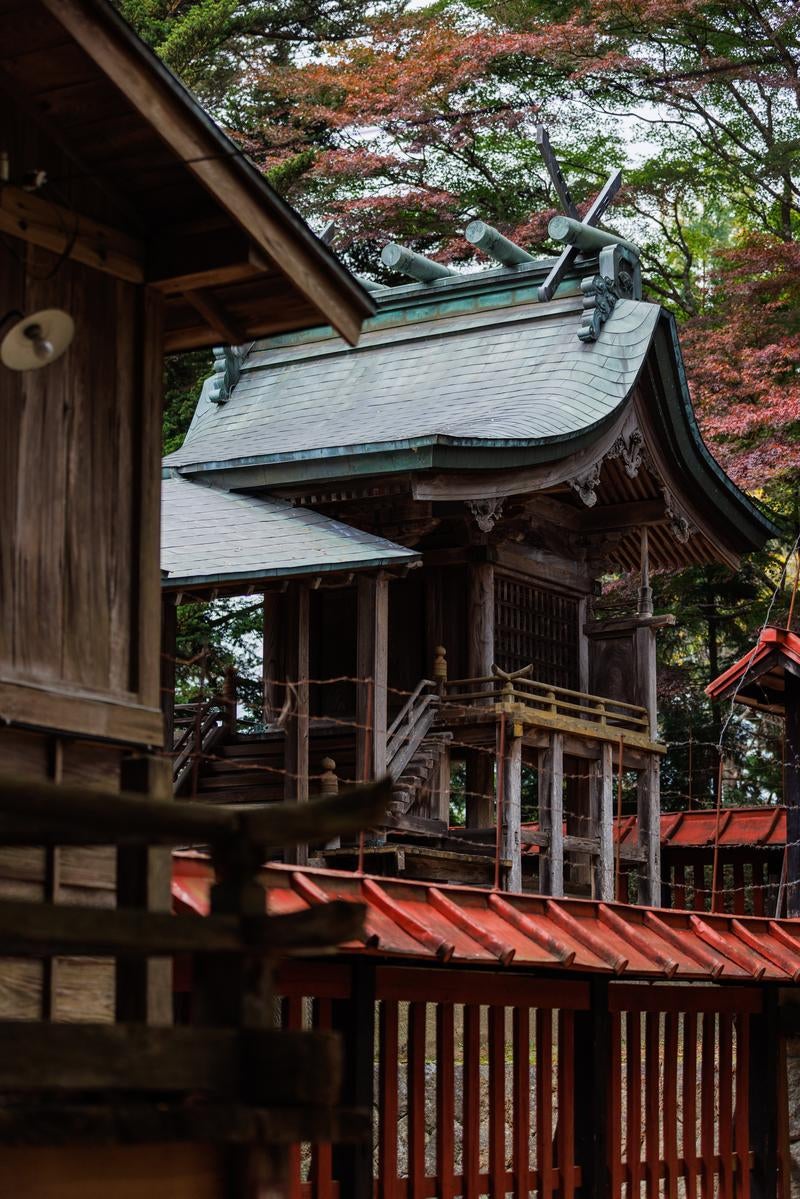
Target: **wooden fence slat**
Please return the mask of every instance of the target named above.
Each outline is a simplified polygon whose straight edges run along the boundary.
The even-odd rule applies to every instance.
[[[380,1004],[379,1032],[379,1173],[377,1193],[380,1199],[394,1199],[397,1192],[398,1168],[398,1058],[399,1017],[398,1002],[384,999]]]
[[[407,1130],[409,1199],[425,1199],[426,1190],[425,1149],[426,1122],[425,1117],[425,1080],[426,1024],[427,1004],[418,1001],[409,1004],[408,1014],[407,1071]]]
[[[526,1007],[515,1007],[513,1014],[513,1199],[530,1199],[530,1119],[531,1115],[530,1092],[530,1010]]]
[[[506,1192],[505,1179],[505,1008],[498,1006],[488,1008],[489,1072],[489,1191],[490,1199],[505,1199]]]
[[[552,1021],[552,1010],[539,1008],[536,1012],[536,1128],[537,1164],[539,1179],[539,1199],[552,1199],[554,1187],[553,1168],[552,1074],[553,1052]]]
[[[701,1129],[700,1133],[702,1168],[700,1193],[702,1199],[714,1199],[715,1153],[715,1072],[716,1018],[714,1013],[704,1013],[702,1021],[701,1065]]]
[[[627,1113],[626,1156],[629,1182],[628,1195],[630,1199],[640,1199],[641,1189],[642,1108],[641,1089],[642,1085],[641,1066],[641,1014],[637,1011],[627,1011],[626,1016],[626,1099]]]
[[[697,1052],[698,1030],[697,1013],[688,1011],[683,1014],[683,1074],[682,1097],[683,1119],[682,1151],[685,1168],[686,1199],[697,1199]]]
[[[745,914],[746,909],[745,900],[745,886],[744,863],[738,859],[733,865],[733,884],[734,888],[733,899],[733,908],[734,914]]]
[[[645,1018],[645,1130],[646,1192],[648,1199],[659,1199],[660,1159],[660,1123],[661,1101],[660,1076],[660,1013],[647,1011]]]
[[[573,1199],[575,1191],[574,1173],[575,1159],[574,1114],[574,1084],[575,1018],[573,1012],[560,1011],[558,1017],[559,1048],[558,1053],[558,1162],[560,1173],[560,1190],[562,1199]]]
[[[678,1181],[680,1172],[679,1168],[677,1138],[678,1116],[678,1081],[679,1013],[670,1011],[665,1016],[663,1059],[664,1063],[662,1112],[663,1118],[663,1144],[666,1169],[666,1180],[665,1193],[666,1199],[678,1199]]]
[[[702,912],[706,910],[705,869],[703,863],[695,863],[693,867],[693,883],[694,887],[693,906],[694,910]]]
[[[437,1004],[436,1013],[436,1110],[437,1114],[436,1137],[436,1163],[439,1199],[454,1199],[456,1188],[454,1175],[455,1085],[455,1054],[454,1009],[452,1004]]]
[[[752,874],[752,902],[754,915],[763,917],[765,909],[764,900],[765,868],[765,862],[758,858],[754,857],[751,864]]]
[[[479,1199],[481,1192],[479,1176],[480,1128],[480,1006],[466,1003],[463,1014],[463,1139],[462,1155],[465,1199]]]
[[[719,1056],[717,1085],[718,1093],[718,1130],[720,1169],[719,1199],[733,1199],[733,1097],[732,1093],[733,1075],[733,1017],[727,1013],[719,1016]]]
[[[748,1014],[742,1013],[735,1017],[736,1041],[735,1095],[735,1110],[736,1190],[737,1199],[750,1199],[750,1123],[749,1102],[750,1018]]]

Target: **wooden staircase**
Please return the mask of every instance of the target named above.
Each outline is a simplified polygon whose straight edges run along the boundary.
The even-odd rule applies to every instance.
[[[411,814],[416,818],[447,822],[449,805],[449,750],[452,733],[437,733],[424,736],[400,776],[394,779],[392,799],[390,809],[391,814],[400,821]]]

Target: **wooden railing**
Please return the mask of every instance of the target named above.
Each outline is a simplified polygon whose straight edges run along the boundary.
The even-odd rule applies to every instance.
[[[439,710],[440,699],[435,682],[423,679],[419,683],[387,731],[387,748],[386,752],[387,770],[392,779],[398,779],[413,757],[432,726]]]
[[[131,963],[188,954],[193,962],[192,1027],[150,1026],[144,1013],[124,1016],[118,1024],[65,1024],[0,1020],[0,1143],[41,1144],[188,1141],[246,1144],[345,1139],[368,1130],[367,1116],[336,1109],[342,1066],[338,1038],[329,1032],[285,1032],[271,1027],[272,960],[288,949],[322,949],[363,936],[363,905],[337,901],[289,915],[268,915],[258,872],[266,846],[323,841],[340,832],[355,833],[383,822],[390,797],[389,784],[381,783],[304,804],[288,803],[253,812],[237,812],[190,802],[180,804],[130,793],[104,792],[0,776],[0,845],[114,845],[122,855],[163,847],[208,844],[216,873],[208,918],[146,910],[146,904],[109,910],[0,900],[0,953],[46,960],[56,955],[115,957],[117,974],[117,1007],[131,1012],[131,995],[122,983],[130,980]],[[142,976],[142,996],[149,995],[146,974]]]
[[[526,677],[505,678],[497,675],[448,681],[445,686],[443,702],[452,705],[498,703],[513,703],[523,705],[550,723],[558,718],[601,726],[621,733],[631,732],[646,736],[650,734],[649,721],[646,709],[640,706],[604,697],[539,682]]]

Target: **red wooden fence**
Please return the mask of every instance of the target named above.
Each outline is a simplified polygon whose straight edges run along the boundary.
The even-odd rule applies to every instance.
[[[743,1199],[751,1199],[776,1193],[779,1084],[771,1017],[763,1015],[765,990],[757,988],[548,980],[520,974],[359,964],[358,975],[344,964],[293,967],[282,978],[284,1021],[291,1026],[342,1027],[356,1036],[368,1067],[361,1075],[362,1093],[345,1096],[356,1105],[374,1107],[374,1145],[361,1160],[361,1184],[346,1151],[322,1146],[293,1153],[292,1199],[529,1199],[575,1199],[604,1194],[615,1199]],[[351,1015],[357,1003],[361,1014],[355,1024]]]

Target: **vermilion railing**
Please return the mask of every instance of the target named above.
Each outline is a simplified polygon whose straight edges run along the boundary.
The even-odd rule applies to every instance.
[[[368,1175],[359,1182],[337,1150],[293,1151],[292,1199],[509,1199],[575,1199],[602,1194],[612,1199],[748,1199],[752,1193],[779,1195],[779,1132],[786,1133],[786,1095],[779,1073],[775,1010],[765,1011],[765,991],[751,986],[640,985],[599,980],[554,980],[518,973],[361,964],[355,982],[348,966],[302,965],[299,976],[284,978],[284,1018],[291,1027],[335,1027],[360,995],[361,1024],[351,1025],[365,1058],[360,1101],[374,1110],[374,1151],[361,1161]]]

